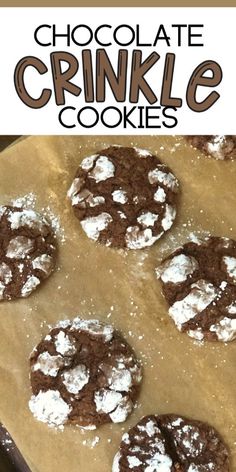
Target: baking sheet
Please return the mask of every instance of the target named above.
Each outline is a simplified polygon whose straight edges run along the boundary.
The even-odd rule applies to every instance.
[[[0,203],[4,204],[22,196],[25,203],[31,202],[36,209],[50,215],[58,234],[59,256],[56,271],[29,299],[0,303],[0,418],[11,434],[33,472],[84,472],[88,470],[99,472],[109,472],[123,433],[144,414],[173,412],[209,422],[217,428],[230,448],[231,453],[232,471],[236,470],[236,427],[235,423],[236,397],[235,363],[236,359],[236,342],[225,344],[199,343],[178,332],[167,314],[167,305],[161,294],[159,282],[155,279],[154,268],[163,256],[185,242],[191,233],[200,236],[210,232],[214,235],[236,238],[236,162],[224,162],[204,157],[187,145],[182,137],[140,136],[76,137],[29,137],[0,153]],[[96,431],[84,432],[75,427],[65,427],[63,432],[53,430],[34,419],[28,409],[28,402],[30,395],[28,357],[35,344],[48,332],[48,324],[52,325],[61,319],[72,318],[76,315],[99,318],[114,325],[121,330],[144,363],[144,379],[137,407],[127,422],[120,425],[106,425]],[[181,193],[178,216],[174,226],[162,239],[149,249],[140,251],[116,250],[99,245],[88,239],[81,229],[66,198],[66,193],[78,165],[82,158],[113,143],[139,146],[157,153],[164,162],[170,165],[181,183]]]

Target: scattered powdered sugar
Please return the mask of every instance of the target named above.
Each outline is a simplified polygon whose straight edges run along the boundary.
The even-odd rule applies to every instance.
[[[33,269],[37,269],[41,270],[47,274],[51,272],[53,265],[53,259],[50,255],[44,254],[41,255],[37,257],[32,261],[32,265]]]
[[[154,200],[157,202],[164,203],[166,199],[166,193],[162,187],[158,187],[158,188],[154,194]]]
[[[142,249],[142,248],[150,246],[154,243],[162,236],[163,232],[162,231],[159,235],[153,236],[152,230],[149,228],[142,230],[137,226],[129,226],[126,231],[126,244],[129,249]]]
[[[98,413],[106,413],[106,414],[110,413],[115,410],[122,400],[122,394],[118,392],[109,390],[107,389],[102,389],[96,392],[95,391],[94,400],[96,405],[96,409]]]
[[[165,215],[163,219],[162,220],[162,226],[165,232],[166,231],[171,227],[176,216],[176,211],[175,207],[172,206],[168,204],[166,204],[165,209]]]
[[[64,366],[65,363],[63,358],[59,355],[53,356],[50,355],[49,352],[45,351],[38,356],[36,364],[33,366],[32,370],[35,371],[39,370],[44,373],[43,374],[47,376],[56,377],[60,368]]]
[[[236,281],[236,258],[227,256],[224,256],[223,258],[223,262],[225,263],[228,274],[228,275]]]
[[[155,223],[158,219],[158,215],[151,212],[147,212],[145,213],[144,213],[137,218],[137,220],[143,227],[147,227],[154,226]]]
[[[193,274],[195,270],[197,270],[199,266],[197,260],[191,256],[187,256],[183,254],[180,254],[166,261],[158,268],[156,270],[157,277],[160,277],[163,282],[166,283],[170,282],[175,284],[180,283],[185,281],[189,275]]]
[[[88,237],[96,241],[99,237],[101,231],[105,229],[106,229],[109,224],[113,219],[112,219],[111,215],[105,212],[103,212],[97,216],[85,218],[84,220],[81,220],[81,224],[83,229],[86,233]]]
[[[34,247],[34,241],[24,236],[15,236],[17,237],[11,239],[8,246],[6,254],[6,257],[13,259],[22,259],[26,257],[32,250]]]
[[[95,165],[91,172],[87,175],[91,178],[95,179],[96,183],[106,180],[114,176],[115,170],[113,163],[109,160],[107,156],[99,156],[99,157],[96,161]]]
[[[190,286],[190,293],[183,299],[174,303],[169,309],[169,313],[175,322],[178,328],[181,329],[182,324],[186,323],[188,321],[193,318],[198,314],[202,312],[217,296],[218,292],[214,285],[202,279],[195,283]]]
[[[63,373],[62,377],[63,379],[63,383],[66,387],[69,392],[73,394],[75,394],[79,393],[82,389],[89,381],[90,376],[89,373],[89,369],[87,369],[85,365],[81,364],[74,368],[67,371]]]
[[[64,331],[60,331],[55,337],[55,345],[57,352],[63,355],[72,355],[76,352],[76,348],[74,344],[70,339],[69,336],[64,333]]]
[[[113,327],[109,325],[105,325],[101,323],[97,320],[84,320],[78,317],[73,320],[70,330],[72,331],[75,330],[83,330],[88,332],[93,335],[103,336],[105,342],[109,342],[113,337],[114,332],[114,328]]]
[[[127,195],[125,191],[121,189],[120,189],[112,192],[112,195],[113,201],[118,203],[125,204],[128,200]]]
[[[228,342],[234,340],[236,337],[236,319],[233,319],[226,317],[210,327],[210,331],[215,332],[219,340],[224,342]]]
[[[36,197],[34,193],[32,192],[29,193],[21,197],[18,197],[18,198],[11,201],[11,204],[16,207],[22,208],[31,209],[35,206],[36,201]]]
[[[148,179],[151,185],[152,184],[160,183],[162,184],[173,191],[176,191],[178,187],[178,182],[174,175],[170,172],[168,173],[164,172],[158,168],[148,172]]]
[[[58,390],[48,390],[45,392],[40,391],[36,396],[32,396],[29,402],[29,407],[32,413],[35,417],[38,420],[48,424],[51,427],[58,427],[64,424],[67,420],[72,408],[63,400]]]
[[[27,280],[23,286],[21,290],[22,297],[26,297],[40,284],[40,280],[37,277],[33,276],[29,276]]]

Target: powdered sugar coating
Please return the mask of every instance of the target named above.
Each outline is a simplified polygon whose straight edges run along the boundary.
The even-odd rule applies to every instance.
[[[110,421],[117,422],[125,421],[127,417],[132,411],[142,378],[141,367],[130,348],[120,335],[116,332],[112,326],[105,325],[98,320],[85,320],[78,317],[71,321],[66,320],[57,324],[33,351],[30,359],[31,367],[31,381],[34,397],[42,390],[58,390],[64,400],[72,410],[67,422],[75,423],[84,428],[91,428]]]
[[[162,187],[158,187],[158,188],[154,194],[154,200],[157,202],[164,203],[166,199],[166,193]]]
[[[31,252],[34,247],[34,244],[32,240],[23,236],[15,236],[17,237],[11,239],[7,248],[6,255],[7,258],[14,259],[23,259]]]
[[[189,336],[201,341],[205,339],[224,342],[233,341],[235,337],[236,303],[236,241],[218,237],[209,236],[201,241],[192,240],[179,248],[165,259],[156,270],[162,284],[164,294],[170,306],[169,313],[179,330],[187,332]]]
[[[156,273],[158,277],[160,277],[163,282],[166,283],[170,282],[175,284],[183,282],[187,279],[188,276],[194,273],[194,271],[198,269],[198,264],[195,258],[183,254],[179,254],[173,258],[166,261],[161,267],[156,269]]]
[[[7,206],[1,207],[0,222],[0,230],[3,242],[0,260],[0,272],[1,292],[0,296],[1,300],[9,300],[21,297],[27,297],[45,278],[49,276],[54,267],[56,250],[55,243],[55,237],[48,221],[41,215],[33,210],[18,207]]]
[[[162,220],[162,226],[164,231],[166,231],[170,229],[176,216],[176,210],[173,206],[166,204],[164,217]]]
[[[182,325],[200,313],[209,305],[214,301],[217,296],[217,289],[211,284],[204,280],[199,280],[198,282],[191,285],[190,288],[190,293],[183,299],[174,303],[169,309],[169,313],[175,322],[176,326],[181,330]]]
[[[65,355],[71,355],[75,353],[76,351],[76,349],[74,341],[71,340],[68,335],[66,335],[64,331],[59,331],[59,332],[55,337],[55,345],[56,351],[64,356]]]
[[[33,210],[24,209],[23,211],[15,211],[10,213],[9,217],[9,221],[11,225],[11,229],[15,230],[20,228],[21,227],[26,226],[30,228],[35,229],[41,232],[44,226],[49,226],[49,224],[45,218],[41,215]]]
[[[162,236],[163,232],[156,236],[153,236],[152,230],[149,228],[142,230],[137,226],[132,226],[127,228],[126,235],[126,244],[129,249],[140,249],[151,246],[152,245]]]
[[[49,376],[56,377],[60,368],[64,365],[64,361],[61,355],[52,356],[46,351],[39,355],[37,359],[37,363],[33,366],[33,371],[35,371],[40,370],[44,375]]]
[[[102,212],[102,213],[98,215],[93,217],[89,217],[81,221],[81,224],[83,229],[86,233],[88,237],[96,241],[99,238],[100,232],[107,228],[112,219],[111,215],[105,212]]]
[[[149,227],[153,227],[155,222],[158,220],[158,215],[155,214],[151,212],[147,212],[145,213],[144,213],[137,218],[138,223],[140,223],[144,228]]]
[[[227,272],[230,278],[232,278],[236,283],[236,258],[227,256],[224,256],[223,259],[223,261],[226,267]]]
[[[178,186],[178,182],[174,175],[171,172],[167,173],[161,170],[161,166],[160,166],[155,169],[149,172],[148,177],[150,184],[154,184],[159,183],[164,185],[168,188],[173,191],[177,191]]]
[[[73,183],[68,193],[75,213],[88,237],[107,246],[120,247],[126,247],[130,249],[141,249],[152,245],[163,235],[164,231],[168,231],[173,224],[176,214],[176,204],[178,189],[178,182],[168,167],[160,162],[156,156],[152,155],[149,151],[119,146],[112,146],[97,153],[88,164],[83,165],[84,159],[78,169]]]
[[[98,320],[93,319],[87,320],[79,318],[81,317],[76,317],[72,322],[70,330],[73,331],[74,329],[78,330],[82,330],[96,336],[102,336],[105,342],[108,342],[112,340],[114,332],[114,328],[110,325],[106,325],[101,322]]]
[[[0,280],[4,285],[4,286],[10,283],[12,279],[12,272],[10,268],[7,264],[3,262],[3,263],[0,264]]]
[[[108,179],[114,176],[115,170],[115,168],[112,162],[105,156],[99,156],[96,160],[96,161],[95,165],[93,169],[89,174],[89,178],[94,178],[97,183]]]
[[[120,189],[112,192],[112,195],[113,201],[118,203],[125,204],[127,201],[127,197],[126,192],[121,189]]]
[[[78,394],[89,381],[90,376],[89,372],[89,368],[88,370],[85,365],[81,364],[63,373],[62,377],[63,381],[63,383],[66,387],[68,391],[69,392],[73,394]]]
[[[219,341],[226,342],[232,341],[232,340],[236,339],[236,319],[232,319],[227,317],[222,318],[217,324],[215,324],[210,327],[210,331],[215,332],[217,336]]]
[[[136,469],[140,472],[171,472],[179,470],[183,471],[202,472],[229,472],[229,459],[228,452],[217,431],[207,424],[199,421],[192,420],[174,415],[164,415],[156,416],[152,415],[143,418],[123,436],[119,450],[114,458],[112,472],[128,472]]]
[[[58,427],[64,424],[68,419],[69,414],[71,410],[69,406],[62,398],[58,390],[48,390],[45,392],[40,391],[36,396],[32,396],[29,402],[29,407],[31,411],[37,420],[47,423],[51,427]]]
[[[32,267],[35,269],[38,269],[46,273],[46,274],[50,274],[51,271],[53,267],[53,258],[49,255],[45,254],[43,254],[33,259],[32,263]]]

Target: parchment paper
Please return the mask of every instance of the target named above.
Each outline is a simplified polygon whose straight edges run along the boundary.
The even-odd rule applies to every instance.
[[[3,204],[32,192],[36,198],[35,208],[39,211],[48,207],[55,217],[60,217],[59,256],[56,272],[29,299],[0,303],[0,419],[6,426],[34,472],[110,472],[113,458],[119,445],[122,434],[143,415],[151,413],[162,413],[173,412],[209,422],[219,430],[231,450],[232,471],[236,471],[236,382],[235,377],[236,341],[227,345],[214,343],[201,344],[178,332],[167,314],[167,305],[161,294],[159,282],[155,278],[154,269],[160,259],[186,240],[190,233],[204,235],[208,232],[216,235],[236,238],[236,162],[223,162],[207,158],[192,149],[179,137],[98,137],[29,137],[0,154],[0,203]],[[48,331],[48,325],[65,318],[72,318],[79,314],[86,317],[97,317],[118,327],[143,361],[145,374],[138,406],[127,422],[120,425],[107,425],[94,432],[84,432],[74,427],[66,427],[63,432],[53,430],[34,419],[28,409],[30,393],[28,359],[31,350]],[[181,194],[178,217],[174,226],[167,235],[151,248],[137,252],[110,249],[97,244],[88,239],[81,229],[66,198],[66,193],[78,165],[82,158],[112,143],[139,146],[158,153],[162,160],[170,165],[181,182]]]

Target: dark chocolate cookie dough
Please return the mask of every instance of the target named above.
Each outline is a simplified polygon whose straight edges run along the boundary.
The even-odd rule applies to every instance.
[[[46,219],[41,215],[32,210],[9,206],[0,206],[0,300],[9,300],[21,297],[27,297],[44,279],[48,277],[54,268],[56,255],[55,238],[50,225]]]
[[[142,377],[140,364],[137,360],[134,353],[118,332],[108,325],[104,325],[96,320],[84,320],[76,318],[72,321],[64,321],[59,323],[39,344],[34,350],[30,358],[31,374],[31,383],[33,395],[29,403],[30,409],[37,419],[46,423],[50,426],[60,427],[66,423],[72,423],[87,429],[94,429],[104,423],[111,422],[117,423],[125,421],[132,410],[139,391],[140,384]]]
[[[177,180],[168,167],[160,162],[158,158],[147,151],[135,148],[116,146],[111,146],[83,160],[77,172],[68,194],[71,200],[75,213],[88,237],[105,245],[122,248],[139,249],[150,246],[160,238],[172,225],[176,215],[176,203],[179,184]]]
[[[226,159],[236,159],[236,136],[232,135],[194,135],[192,136],[187,136],[186,139],[193,147],[198,149],[208,155],[217,159],[223,160]]]
[[[152,415],[144,417],[137,425],[124,434],[122,440],[119,451],[115,457],[113,464],[112,472],[126,472],[130,471],[135,472],[229,472],[229,462],[228,451],[222,440],[215,429],[203,422],[189,419],[171,414],[158,416]]]
[[[190,336],[199,340],[206,339],[213,341],[229,342],[236,338],[236,241],[227,238],[215,237],[209,237],[203,241],[187,243],[168,256],[156,270],[157,275],[161,281],[164,295],[170,307],[169,312],[177,327],[181,331],[187,332]]]

